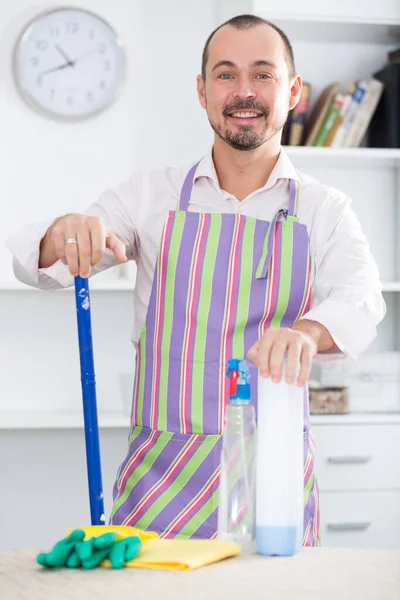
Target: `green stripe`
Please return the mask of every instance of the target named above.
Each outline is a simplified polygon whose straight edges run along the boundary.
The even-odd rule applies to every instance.
[[[262,272],[266,258],[268,251],[268,242],[271,231],[271,228],[272,222],[270,222],[268,228],[264,241],[264,244],[260,260],[257,268],[256,275],[256,279],[261,278]]]
[[[312,487],[314,483],[314,470],[312,470],[306,485],[304,488],[304,507],[306,507]]]
[[[240,359],[245,358],[244,353],[244,332],[248,319],[252,279],[253,261],[253,251],[256,220],[252,218],[246,217],[242,240],[239,286],[237,292],[238,299],[234,331],[233,330],[232,351],[232,356]]]
[[[189,520],[176,536],[178,538],[187,538],[191,536],[212,514],[215,509],[218,505],[219,493],[219,488],[217,488],[210,497],[200,510],[195,513],[193,517]]]
[[[130,435],[128,443],[130,447],[132,443],[137,437],[138,437],[143,430],[142,427],[134,427],[134,428],[131,434]]]
[[[203,433],[203,392],[204,370],[205,353],[207,334],[207,323],[209,315],[211,302],[213,278],[221,228],[222,219],[220,214],[215,213],[210,215],[210,223],[204,260],[200,285],[200,294],[197,314],[192,366],[191,412],[192,426],[193,433]]]
[[[270,327],[280,327],[282,319],[286,312],[289,300],[291,282],[292,268],[293,236],[293,218],[289,217],[281,223],[282,228],[281,233],[281,253],[280,274],[277,306],[274,314],[270,322]]]
[[[177,477],[170,483],[167,488],[151,505],[142,517],[135,523],[135,527],[142,529],[146,529],[157,516],[175,497],[185,486],[211,451],[212,451],[220,436],[217,435],[208,436],[200,443],[192,456],[179,473]]]
[[[173,433],[167,432],[163,432],[158,438],[150,449],[142,458],[140,463],[133,471],[126,482],[123,492],[116,500],[114,503],[111,515],[112,517],[118,509],[127,499],[132,489],[137,483],[152,467],[154,463],[165,447],[173,435]],[[141,445],[145,444],[148,440],[148,437]]]
[[[180,249],[180,244],[186,216],[185,211],[180,211],[175,213],[174,223],[172,229],[168,255],[167,268],[165,283],[163,325],[161,333],[161,358],[159,366],[159,372],[154,375],[159,377],[158,417],[157,424],[158,429],[164,431],[167,427],[167,402],[169,359],[170,343],[172,331],[175,281],[177,263]]]
[[[143,425],[143,413],[144,391],[146,364],[146,325],[144,325],[139,341],[140,345],[140,368],[137,372],[139,379],[138,395],[137,404],[137,410],[136,425],[141,426]]]

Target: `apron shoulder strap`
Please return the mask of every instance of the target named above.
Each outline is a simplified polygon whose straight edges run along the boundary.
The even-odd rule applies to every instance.
[[[289,182],[289,202],[288,215],[297,217],[298,201],[299,185],[297,181],[290,179]]]
[[[179,204],[179,210],[187,211],[194,180],[195,174],[200,161],[199,161],[190,169],[186,176],[181,190]]]

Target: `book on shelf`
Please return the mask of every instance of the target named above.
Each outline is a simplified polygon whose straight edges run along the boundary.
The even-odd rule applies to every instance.
[[[365,85],[366,90],[357,109],[354,119],[349,128],[343,143],[343,147],[358,147],[366,134],[367,130],[382,94],[384,86],[382,82],[372,77],[366,80]]]
[[[333,140],[334,140],[339,129],[343,122],[344,117],[349,107],[354,92],[356,88],[356,83],[353,82],[348,85],[346,93],[344,95],[344,99],[339,113],[329,133],[324,146],[328,147],[332,146]]]
[[[334,98],[339,91],[340,83],[333,83],[325,88],[320,95],[315,103],[308,120],[304,138],[304,146],[313,146],[314,142],[328,112]]]
[[[303,82],[301,94],[299,101],[295,108],[291,111],[290,128],[288,132],[287,144],[291,146],[297,146],[301,145],[304,135],[304,130],[309,107],[311,87],[309,83]]]
[[[344,101],[345,96],[341,93],[337,93],[334,97],[322,123],[314,140],[313,146],[325,146],[327,142],[330,132],[334,126],[335,123],[339,117]]]
[[[384,86],[382,95],[372,118],[368,132],[368,145],[371,147],[396,148],[400,148],[400,62],[391,62],[378,72],[374,73],[374,78],[382,82]]]
[[[366,81],[362,79],[358,84],[349,101],[342,121],[331,143],[331,147],[343,147],[346,137],[354,120],[363,97],[366,91],[367,85]]]

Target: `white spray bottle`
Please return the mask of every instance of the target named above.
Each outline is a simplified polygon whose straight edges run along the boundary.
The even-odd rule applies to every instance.
[[[256,493],[256,540],[258,553],[264,555],[290,556],[296,553],[301,547],[303,535],[303,432],[304,421],[303,404],[304,389],[295,384],[287,384],[282,376],[280,383],[275,383],[269,378],[258,376],[258,431]]]

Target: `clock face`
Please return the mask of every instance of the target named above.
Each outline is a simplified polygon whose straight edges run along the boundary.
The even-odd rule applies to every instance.
[[[72,8],[56,10],[39,15],[23,32],[16,46],[14,57],[14,72],[17,84],[24,97],[31,105],[50,116],[68,120],[75,120],[91,116],[109,106],[116,96],[125,77],[125,57],[121,44],[112,28],[99,17],[88,11]]]

